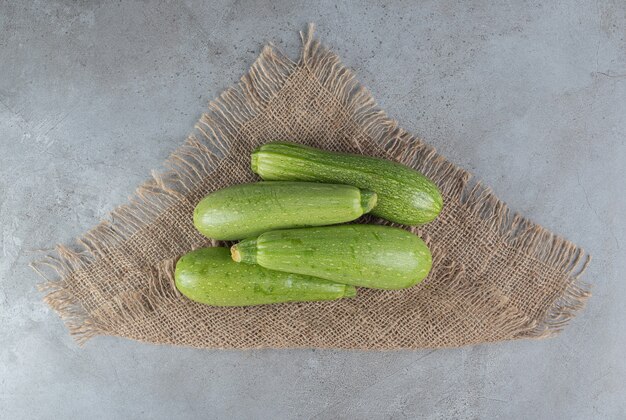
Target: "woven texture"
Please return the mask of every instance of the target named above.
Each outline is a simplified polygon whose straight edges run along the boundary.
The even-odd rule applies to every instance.
[[[79,238],[73,246],[58,246],[53,255],[33,265],[48,281],[41,287],[48,292],[44,300],[63,317],[72,334],[82,343],[96,335],[114,335],[147,342],[213,348],[301,347],[383,349],[448,347],[521,338],[542,338],[556,333],[581,309],[590,292],[578,278],[590,259],[580,248],[509,210],[491,191],[436,153],[434,149],[400,128],[376,106],[371,96],[331,52],[312,39],[312,26],[304,37],[301,57],[296,63],[268,46],[240,82],[211,103],[187,141],[166,162],[168,169],[141,186],[132,201],[114,211],[110,218]],[[194,303],[181,296],[173,286],[172,269],[176,258],[195,248],[219,244],[202,237],[192,225],[192,210],[204,195],[229,185],[259,180],[250,170],[249,153],[260,144],[276,140],[295,141],[325,149],[376,156],[401,162],[426,174],[440,186],[446,206],[437,220],[414,231],[426,240],[434,255],[434,269],[426,280],[413,288],[397,291],[360,289],[356,298],[329,302],[295,303],[239,308],[217,308]]]

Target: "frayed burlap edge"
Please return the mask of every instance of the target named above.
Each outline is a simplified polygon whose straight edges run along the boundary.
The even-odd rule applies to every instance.
[[[302,35],[303,47],[299,61],[295,62],[272,46],[266,46],[249,71],[236,86],[228,89],[210,104],[184,145],[173,153],[164,164],[169,169],[161,173],[153,172],[151,179],[138,188],[130,202],[114,210],[109,218],[79,238],[73,247],[58,245],[52,254],[30,265],[46,280],[39,288],[46,293],[44,301],[60,315],[72,335],[81,345],[94,336],[102,334],[117,335],[106,317],[92,318],[72,292],[73,274],[89,266],[105,252],[131,239],[135,233],[151,225],[169,208],[182,199],[201,182],[228,163],[228,156],[237,153],[238,144],[228,144],[227,138],[232,138],[265,109],[279,91],[288,84],[296,69],[306,67],[316,78],[322,88],[330,92],[351,114],[354,120],[387,157],[410,166],[416,161],[420,161],[420,170],[435,181],[446,195],[469,209],[474,216],[496,228],[508,245],[534,257],[538,263],[552,266],[568,274],[569,281],[560,297],[554,301],[539,321],[521,317],[518,322],[511,322],[507,336],[514,338],[545,338],[558,333],[583,307],[590,294],[589,285],[579,279],[590,261],[590,256],[579,247],[510,210],[483,184],[473,181],[470,174],[438,155],[434,149],[403,130],[378,107],[370,93],[358,83],[353,72],[343,66],[338,57],[313,39],[313,25],[309,25],[307,33]],[[140,314],[143,307],[152,305],[151,296],[177,296],[178,292],[171,283],[171,273],[157,273],[148,290],[135,298],[117,302],[116,310],[108,315],[109,319],[132,319]],[[438,269],[452,279],[459,277],[459,267],[454,264]],[[514,321],[515,314],[504,311],[500,315]],[[443,260],[439,254],[434,262]],[[477,298],[482,291],[475,290]],[[163,266],[172,268],[171,262]]]

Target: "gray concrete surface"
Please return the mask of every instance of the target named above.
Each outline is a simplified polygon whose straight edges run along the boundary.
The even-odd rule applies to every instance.
[[[0,2],[0,218],[2,226],[0,268],[0,418],[112,418],[461,418],[562,419],[626,418],[626,305],[625,259],[626,215],[626,5],[623,1],[389,2],[383,7],[356,1],[187,1],[180,5],[122,0],[118,2]],[[43,304],[35,285],[40,281],[27,266],[40,249],[71,240],[120,204],[185,137],[209,100],[238,79],[268,40],[295,56],[299,45],[297,33],[309,20],[318,23],[318,35],[344,59],[393,117],[491,185],[505,201],[534,220],[584,246],[596,257],[585,278],[594,284],[594,295],[586,309],[559,338],[543,341],[524,341],[437,351],[364,352],[346,351],[210,351],[154,346],[108,337],[98,337],[79,350],[56,315]]]

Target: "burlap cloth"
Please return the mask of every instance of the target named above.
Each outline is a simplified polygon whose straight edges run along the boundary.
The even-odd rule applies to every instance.
[[[135,197],[70,247],[58,246],[53,256],[33,265],[48,281],[41,287],[48,291],[45,301],[58,312],[80,344],[97,335],[113,335],[147,342],[213,348],[290,348],[299,347],[381,349],[450,347],[512,339],[549,337],[560,330],[583,306],[589,288],[578,280],[590,258],[578,247],[513,212],[487,188],[471,180],[470,174],[447,161],[430,147],[402,129],[377,106],[369,92],[356,81],[353,73],[342,65],[338,57],[312,38],[312,26],[304,36],[300,61],[295,62],[268,45],[238,85],[225,91],[201,118],[191,136],[166,162],[168,170],[139,187]],[[192,225],[192,209],[204,195],[232,184],[258,180],[249,168],[250,153],[257,145],[276,140],[295,141],[326,149],[377,156],[402,162],[426,174],[440,186],[446,206],[437,220],[416,230],[429,244],[434,254],[434,269],[421,285],[400,292],[360,289],[356,298],[332,302],[294,303],[241,308],[217,308],[194,303],[181,296],[173,286],[171,272],[175,259],[192,249],[215,244],[201,236]]]

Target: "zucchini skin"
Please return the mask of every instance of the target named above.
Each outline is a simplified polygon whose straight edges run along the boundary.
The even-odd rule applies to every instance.
[[[370,213],[393,222],[413,226],[420,225],[434,220],[443,208],[443,199],[437,186],[422,174],[399,163],[373,157],[350,154],[330,152],[294,143],[274,142],[260,146],[251,155],[251,169],[265,180],[284,181],[303,181],[347,184],[373,191],[378,194],[378,203]]]
[[[214,306],[245,306],[300,301],[323,301],[355,296],[356,292],[354,287],[304,275],[272,271],[257,265],[237,264],[231,258],[229,249],[224,247],[215,247],[195,250],[185,255],[178,260],[175,271],[175,283],[178,290],[188,298],[197,302]]]
[[[248,239],[234,245],[230,250],[234,261],[250,264],[257,264],[268,269],[310,275],[336,282],[371,288],[388,289],[400,289],[410,287],[424,279],[429,272],[432,264],[431,254],[425,243],[417,236],[402,229],[386,226],[357,224],[348,225],[295,229],[267,232],[254,239]]]
[[[220,240],[236,240],[259,235],[265,231],[286,228],[335,224],[348,222],[356,219],[373,208],[377,200],[377,196],[374,192],[360,190],[356,187],[348,185],[327,184],[300,182],[260,182],[234,185],[212,193],[199,202],[194,211],[194,225],[205,236]]]

